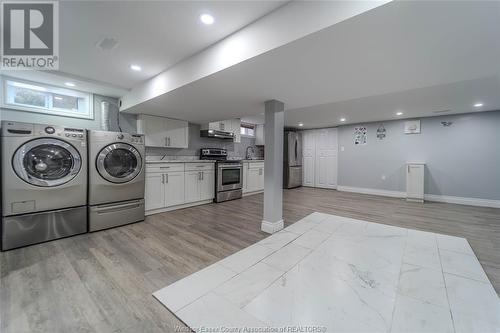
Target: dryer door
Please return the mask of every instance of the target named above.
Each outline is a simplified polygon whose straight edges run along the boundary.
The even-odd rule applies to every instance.
[[[82,158],[78,151],[70,144],[62,140],[53,138],[42,138],[29,141],[17,149],[13,157],[12,164],[14,170],[18,177],[30,184],[45,187],[51,187],[61,185],[70,181],[79,173],[82,163]]]
[[[106,180],[113,183],[125,183],[134,179],[140,172],[142,168],[142,159],[138,150],[131,145],[124,143],[114,143],[102,149],[98,155],[96,161],[96,167],[100,175]]]

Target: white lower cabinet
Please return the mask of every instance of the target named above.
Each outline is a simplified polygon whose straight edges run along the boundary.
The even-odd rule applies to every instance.
[[[185,173],[185,194],[187,202],[193,202],[205,200],[213,199],[214,195],[214,182],[215,178],[214,171],[207,171],[190,171]]]
[[[184,172],[169,172],[167,173],[146,173],[145,196],[145,211],[152,210],[183,204],[185,203],[184,186]]]
[[[199,203],[206,203],[214,198],[215,184],[214,163],[160,163],[146,167],[145,202],[145,206],[146,214],[150,214],[180,208]]]
[[[407,177],[407,200],[411,201],[424,202],[424,181],[425,163],[407,163],[406,169]]]
[[[243,191],[244,193],[259,192],[264,190],[264,162],[246,162],[247,166],[246,168],[244,164],[244,186]],[[246,182],[245,180],[246,177]]]
[[[172,172],[164,174],[165,207],[180,205],[186,203],[185,196],[184,186],[185,176],[184,172]]]
[[[155,209],[159,209],[165,207],[165,195],[164,184],[162,183],[163,177],[163,173],[146,173],[145,180],[145,209],[146,211]]]
[[[210,200],[214,198],[215,188],[215,174],[213,170],[211,171],[202,171],[202,178],[200,182],[200,200]]]

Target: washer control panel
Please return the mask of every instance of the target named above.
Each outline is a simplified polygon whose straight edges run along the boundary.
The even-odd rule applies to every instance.
[[[86,131],[85,129],[65,127],[61,126],[36,124],[34,134],[40,136],[44,136],[57,137],[74,140],[82,141],[86,141]]]
[[[144,144],[144,135],[135,134],[123,133],[119,133],[117,134],[116,135],[116,140],[119,142],[124,142],[137,144],[141,145]]]

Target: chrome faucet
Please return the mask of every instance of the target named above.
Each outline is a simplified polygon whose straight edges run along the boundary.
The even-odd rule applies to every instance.
[[[252,159],[251,156],[252,155],[255,153],[254,147],[252,146],[247,146],[246,151],[246,159]],[[251,150],[251,155],[249,152],[249,147]]]

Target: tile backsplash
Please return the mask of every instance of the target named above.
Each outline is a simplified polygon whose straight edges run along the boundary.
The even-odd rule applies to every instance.
[[[245,158],[246,150],[248,146],[254,146],[254,157],[264,157],[264,150],[262,146],[255,146],[255,138],[243,137],[241,139],[241,143],[230,142],[212,138],[200,137],[200,126],[195,124],[189,124],[189,141],[188,148],[183,149],[175,148],[147,147],[146,150],[146,155],[151,158],[154,156],[162,156],[166,155],[164,159],[190,159],[199,156],[200,148],[222,148],[227,149],[229,157],[238,157]]]

